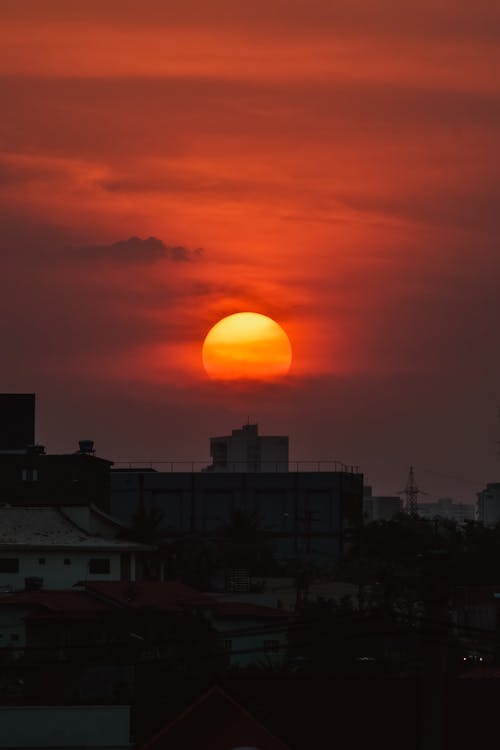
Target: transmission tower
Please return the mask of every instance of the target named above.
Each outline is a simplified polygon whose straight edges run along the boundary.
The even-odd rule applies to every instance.
[[[418,515],[418,499],[419,495],[427,494],[419,489],[415,479],[413,466],[410,466],[409,473],[405,489],[397,493],[405,496],[405,512],[414,517]]]

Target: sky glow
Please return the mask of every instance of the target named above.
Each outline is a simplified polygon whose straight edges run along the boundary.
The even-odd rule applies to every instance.
[[[424,490],[471,502],[485,481],[499,481],[497,410],[500,405],[499,258],[500,7],[495,1],[425,3],[363,0],[234,1],[28,0],[3,4],[0,31],[0,86],[4,107],[0,124],[0,214],[2,218],[1,333],[3,360],[1,390],[38,392],[38,438],[52,450],[68,450],[80,436],[94,436],[100,454],[117,459],[136,453],[171,458],[205,458],[209,435],[228,432],[251,416],[264,433],[289,434],[293,459],[338,459],[361,466],[377,491],[391,494],[401,489],[411,463]],[[286,381],[230,386],[207,379],[199,358],[204,337],[216,320],[252,309],[279,321],[293,343],[293,369]]]

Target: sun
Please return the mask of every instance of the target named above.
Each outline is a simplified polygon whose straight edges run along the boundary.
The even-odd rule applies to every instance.
[[[269,380],[286,375],[289,371],[292,360],[292,350],[289,338],[281,326],[270,317],[255,312],[241,312],[223,318],[210,329],[204,341],[202,353],[203,365],[207,374],[213,379],[226,380],[246,379]]]

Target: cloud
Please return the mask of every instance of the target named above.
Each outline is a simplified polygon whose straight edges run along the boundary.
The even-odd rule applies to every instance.
[[[145,239],[134,236],[126,240],[122,240],[109,244],[84,246],[78,248],[78,256],[89,259],[128,263],[154,263],[158,261],[167,260],[178,262],[188,262],[200,257],[203,252],[201,248],[190,250],[183,246],[173,246],[167,245],[161,240],[152,236]]]

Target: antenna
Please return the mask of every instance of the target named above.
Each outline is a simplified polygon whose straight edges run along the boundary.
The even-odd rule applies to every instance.
[[[404,490],[397,493],[405,496],[405,510],[410,516],[415,517],[418,515],[418,499],[419,495],[424,495],[428,494],[419,489],[415,479],[414,470],[413,466],[410,466],[407,482]]]

